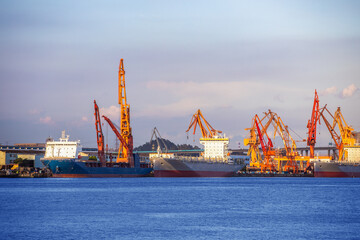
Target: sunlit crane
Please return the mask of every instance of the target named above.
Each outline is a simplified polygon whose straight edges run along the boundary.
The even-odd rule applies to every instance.
[[[228,150],[229,138],[221,135],[222,131],[216,130],[208,123],[204,117],[199,109],[192,117],[188,128],[185,132],[189,132],[191,128],[194,128],[193,133],[194,135],[198,125],[202,134],[202,138],[200,138],[200,144],[204,145],[204,150],[202,154],[203,158],[214,159],[218,159],[224,162],[228,160],[230,153]]]
[[[277,132],[278,132],[283,142],[286,153],[286,159],[287,159],[286,163],[284,167],[284,171],[288,172],[290,170],[294,171],[292,172],[297,174],[299,169],[296,162],[296,158],[299,154],[296,150],[296,144],[294,140],[291,136],[288,129],[288,126],[284,124],[284,123],[278,114],[277,116],[274,122],[275,122],[275,127],[274,136],[275,136]]]
[[[192,128],[194,128],[193,133],[194,134],[195,134],[197,126],[200,128],[202,135],[203,138],[213,138],[219,134],[220,133],[222,133],[222,131],[216,130],[208,123],[202,114],[199,108],[198,111],[193,115],[188,128],[186,131],[187,133]]]
[[[132,130],[130,126],[130,106],[127,102],[126,94],[125,81],[125,73],[123,61],[121,58],[119,68],[119,78],[118,83],[119,87],[118,90],[120,109],[120,134],[124,141],[125,142],[120,142],[119,150],[117,158],[117,162],[128,162],[131,157],[132,159],[132,154],[133,154],[132,150],[133,142]]]
[[[266,131],[262,131],[264,128],[257,114],[256,114],[253,121],[254,121],[259,139],[262,149],[264,155],[264,159],[261,165],[261,172],[269,171],[272,172],[276,171],[272,160],[271,157],[274,156],[275,152],[273,149],[273,144]],[[265,141],[264,137],[265,135],[266,139]]]
[[[248,152],[247,155],[251,157],[250,163],[250,167],[256,168],[260,168],[262,166],[260,166],[262,161],[261,156],[259,149],[260,142],[259,141],[256,128],[255,119],[254,117],[253,119],[251,128],[247,128],[244,130],[249,130],[249,137],[244,139],[244,146],[249,146]],[[267,111],[269,112],[264,112],[265,116],[260,120],[261,124],[265,119],[266,118],[268,118],[266,123],[264,124],[264,128],[260,131],[265,132],[268,128],[275,118],[275,113],[274,113],[270,110]]]
[[[307,129],[308,127],[308,133],[307,144],[310,148],[310,158],[314,158],[314,149],[316,141],[316,133],[317,123],[321,124],[320,123],[320,119],[319,104],[319,100],[318,95],[316,90],[315,89],[315,94],[314,101],[311,118],[312,119],[308,120]]]
[[[115,134],[120,141],[122,145],[127,151],[127,152],[132,153],[133,151],[133,146],[128,144],[124,138],[122,136],[117,129],[115,125],[110,119],[103,115],[102,117],[105,119]],[[133,158],[132,154],[127,157],[126,162],[129,163],[130,166],[133,167]],[[125,162],[124,160],[123,162]]]
[[[327,105],[326,105],[320,110],[320,115],[325,123],[332,137],[337,149],[338,149],[339,154],[338,156],[338,160],[341,161],[347,160],[347,153],[348,152],[344,151],[344,147],[350,146],[354,146],[356,142],[356,141],[353,128],[347,124],[341,112],[340,107],[337,110],[333,116],[330,111],[327,109]],[[325,116],[324,113],[325,110],[331,117],[333,121],[332,125]],[[340,133],[339,135],[336,131],[336,125],[338,128]]]
[[[354,146],[356,142],[356,140],[354,132],[354,128],[353,128],[347,124],[341,112],[340,107],[338,107],[334,115],[333,128],[336,124],[338,126],[341,136],[343,144],[346,146]]]
[[[103,167],[106,165],[106,161],[104,149],[104,138],[102,130],[100,115],[98,106],[95,100],[94,101],[94,106],[95,114],[94,112],[95,118],[95,122],[97,137],[97,142],[98,154],[99,160]]]

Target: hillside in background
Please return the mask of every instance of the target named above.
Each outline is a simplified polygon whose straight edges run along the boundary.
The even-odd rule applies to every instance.
[[[178,145],[166,139],[162,139],[165,143],[169,151],[170,150],[187,150],[200,149],[199,147],[190,145],[191,144],[182,144]],[[158,146],[156,140],[152,140],[151,142],[147,142],[144,144],[135,148],[134,147],[134,151],[156,151]],[[162,149],[164,149],[164,147],[162,141],[159,139],[160,144]]]

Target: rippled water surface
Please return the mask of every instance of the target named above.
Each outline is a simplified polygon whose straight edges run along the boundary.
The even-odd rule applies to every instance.
[[[360,239],[360,179],[292,178],[176,178],[90,179],[63,179],[47,178],[45,179],[0,179],[0,213],[1,239],[199,239]]]

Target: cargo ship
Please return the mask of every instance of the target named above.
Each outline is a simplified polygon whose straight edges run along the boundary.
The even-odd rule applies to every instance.
[[[214,138],[200,138],[200,143],[204,145],[204,149],[203,156],[197,157],[176,156],[167,154],[159,154],[150,158],[150,159],[153,164],[154,172],[154,177],[230,177],[234,175],[245,167],[245,162],[241,159],[233,159],[228,156],[228,147],[229,139],[224,137],[219,137],[215,136]]]
[[[146,159],[142,159],[136,154],[134,154],[134,166],[130,167],[128,163],[117,163],[107,162],[103,164],[97,161],[86,159],[88,157],[82,157],[81,153],[82,149],[80,141],[69,141],[69,135],[65,136],[65,131],[63,131],[61,138],[57,141],[50,140],[46,142],[45,156],[41,160],[44,165],[51,170],[53,177],[66,178],[77,178],[100,177],[141,177],[150,176],[152,169],[149,162],[146,162]]]
[[[236,172],[244,168],[245,164],[240,163],[236,162],[225,161],[207,160],[203,158],[181,157],[177,157],[173,158],[160,158],[154,159],[154,176],[157,177],[229,177],[234,176]]]
[[[341,161],[335,161],[331,160],[327,161],[313,161],[314,167],[314,176],[317,177],[360,177],[360,146],[356,145],[352,146],[344,147],[346,158]]]

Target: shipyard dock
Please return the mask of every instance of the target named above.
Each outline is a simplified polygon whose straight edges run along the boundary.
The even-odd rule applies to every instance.
[[[48,177],[52,177],[51,172],[47,171],[41,163],[36,161],[43,157],[45,152],[45,146],[41,144],[21,144],[19,145],[14,145],[0,146],[0,165],[3,167],[0,171],[0,177],[22,177],[27,178]],[[233,176],[236,177],[313,177],[313,174],[274,173],[266,173],[247,171],[240,171]],[[22,168],[18,170],[10,170],[14,165],[15,160],[21,158],[26,158],[26,157],[32,161],[31,167],[26,168]],[[202,153],[203,149],[195,149],[193,150],[169,150],[169,152],[183,156],[198,156]],[[243,159],[249,165],[249,158],[246,154],[247,149],[230,149],[229,151],[236,157]],[[92,157],[97,156],[97,148],[93,148],[83,147],[83,154]],[[335,151],[334,147],[328,146],[330,147],[316,147],[315,149],[322,151],[326,151],[330,154]],[[135,153],[145,157],[157,152],[155,151],[135,151]],[[300,151],[309,152],[309,148],[299,148]],[[109,158],[109,152],[106,157]],[[111,154],[117,154],[115,152]]]

